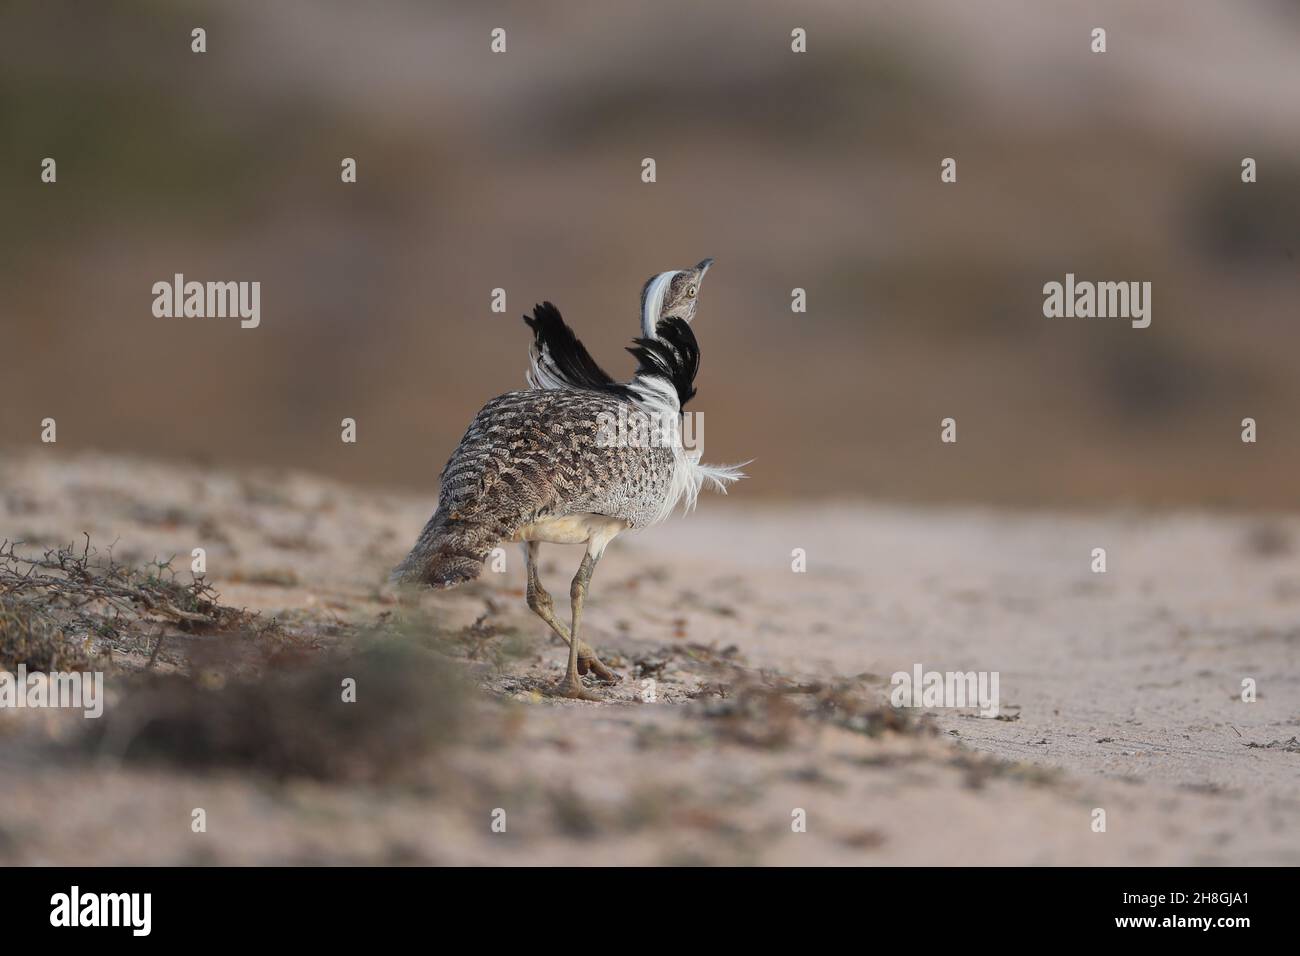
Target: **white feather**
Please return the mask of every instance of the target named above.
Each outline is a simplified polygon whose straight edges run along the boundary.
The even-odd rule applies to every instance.
[[[543,346],[540,351],[535,343],[530,348],[530,367],[526,374],[526,382],[531,389],[545,389],[568,388],[575,387],[567,381],[555,366],[547,349]]]
[[[653,339],[657,338],[656,329],[668,290],[673,278],[679,274],[679,269],[658,274],[647,286],[643,304],[642,319],[642,327],[643,337]]]
[[[661,429],[660,434],[671,434],[674,465],[669,486],[650,524],[657,524],[667,520],[681,503],[683,507],[683,514],[689,514],[697,505],[699,495],[706,482],[715,491],[726,494],[728,485],[746,476],[741,470],[749,461],[736,465],[708,465],[701,462],[702,450],[685,449],[682,443],[680,421],[682,414],[677,394],[670,382],[658,375],[637,375],[629,385],[638,397],[636,403],[643,412],[657,420],[666,422],[676,420],[678,427],[671,429]]]

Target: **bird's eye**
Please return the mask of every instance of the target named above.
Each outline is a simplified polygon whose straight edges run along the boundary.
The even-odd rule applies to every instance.
[[[694,298],[697,293],[696,287],[692,286],[687,288],[686,292],[687,298]]]

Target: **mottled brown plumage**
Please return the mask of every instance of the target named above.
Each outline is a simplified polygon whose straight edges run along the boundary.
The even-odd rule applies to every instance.
[[[492,400],[479,411],[441,474],[438,508],[396,574],[398,581],[448,587],[475,578],[492,548],[515,539],[520,529],[546,518],[594,514],[620,519],[635,529],[652,523],[670,486],[675,457],[668,447],[631,447],[610,440],[608,423],[638,412],[637,406],[600,393],[566,389],[514,391]]]

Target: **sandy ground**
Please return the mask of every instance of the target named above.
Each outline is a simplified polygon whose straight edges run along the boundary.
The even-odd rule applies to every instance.
[[[586,637],[625,678],[596,704],[561,700],[546,693],[563,668],[564,650],[523,602],[523,563],[515,547],[475,585],[401,604],[383,580],[432,510],[433,496],[364,491],[309,476],[41,453],[0,458],[0,532],[34,553],[87,534],[126,562],[207,549],[209,577],[227,603],[280,621],[276,650],[202,666],[265,677],[292,662],[342,658],[388,626],[469,683],[449,744],[413,746],[372,774],[279,772],[229,759],[204,768],[84,744],[86,720],[66,713],[0,711],[0,863],[341,863],[1300,864],[1300,570],[1297,519],[1137,513],[1058,514],[840,504],[797,508],[711,496],[692,517],[616,541],[598,567],[585,617]],[[927,670],[998,671],[1002,719],[981,718],[971,709],[898,712],[887,705],[889,675],[922,664]],[[150,673],[194,674],[216,651],[250,637],[173,631],[150,667],[150,644],[120,640],[108,648],[109,722]],[[442,719],[400,696],[380,734],[352,755],[359,765],[412,727]],[[546,547],[543,579],[561,605],[579,550]],[[302,733],[332,734],[322,711],[302,715]],[[1107,549],[1107,573],[1089,570],[1095,547]],[[191,832],[193,808],[206,810],[207,832]],[[1258,700],[1241,701],[1242,679],[1256,680]],[[807,572],[791,571],[793,549],[806,552]],[[1106,810],[1106,832],[1092,830],[1095,808]]]

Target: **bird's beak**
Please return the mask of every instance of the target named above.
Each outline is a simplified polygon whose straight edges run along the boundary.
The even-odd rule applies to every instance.
[[[696,270],[699,274],[701,279],[715,261],[711,256],[698,263]]]

